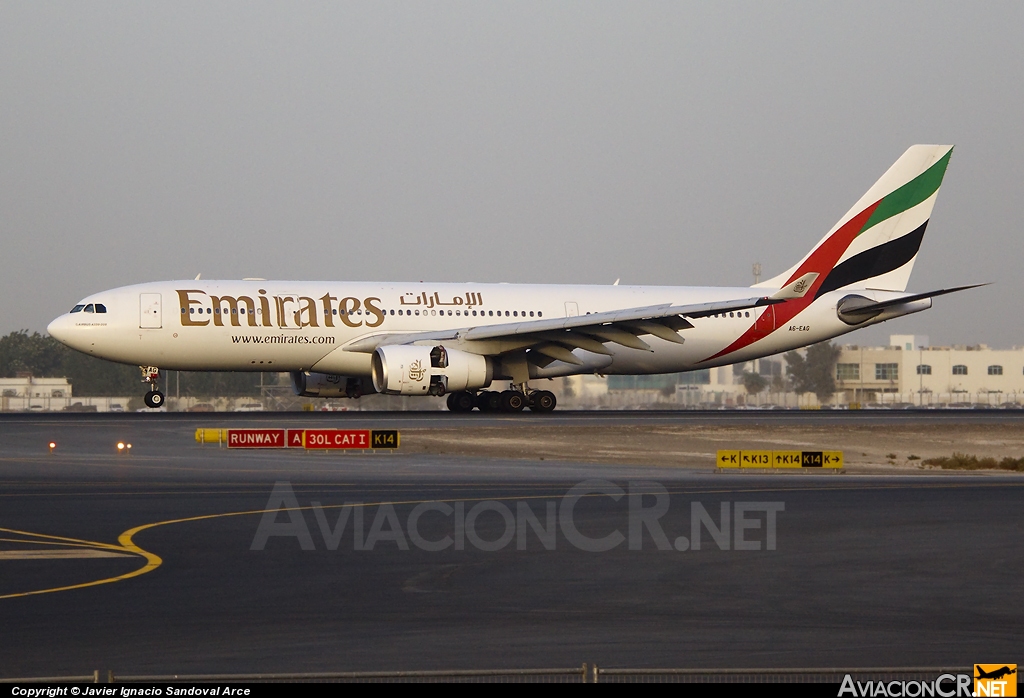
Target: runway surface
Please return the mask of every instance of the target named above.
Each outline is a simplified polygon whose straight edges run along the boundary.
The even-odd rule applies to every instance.
[[[338,411],[334,412],[228,413],[10,413],[0,414],[0,424],[139,424],[154,421],[184,425],[207,425],[214,422],[232,426],[257,426],[271,421],[276,424],[297,425],[324,422],[354,428],[379,424],[383,421],[407,428],[444,426],[449,427],[532,423],[548,425],[715,425],[764,426],[798,424],[803,426],[924,424],[951,425],[974,424],[1024,424],[1024,409],[977,409],[835,410],[604,410],[572,411],[559,409],[552,413],[540,414],[527,411],[511,414],[474,412],[466,414],[451,413],[446,410],[418,411]]]
[[[586,458],[546,461],[417,454],[331,455],[296,452],[231,452],[191,441],[197,419],[160,415],[47,419],[33,415],[0,424],[0,657],[0,675],[16,676],[113,670],[121,674],[325,671],[573,666],[586,662],[625,667],[965,666],[980,661],[1018,661],[1024,635],[1021,599],[1024,478],[996,474],[888,476],[786,474],[769,476],[586,463]],[[395,427],[428,425],[451,415],[348,413],[340,426]],[[631,536],[631,508],[656,508],[660,492],[668,509],[640,534]],[[570,489],[592,479],[622,488],[566,500]],[[693,550],[695,510],[713,525],[701,524],[701,550]],[[114,456],[113,442],[132,440],[132,458]],[[265,424],[278,417],[245,415],[238,423]],[[769,513],[775,511],[775,550],[769,550]],[[266,508],[300,508],[263,520]],[[615,532],[603,552],[586,549]],[[54,455],[41,446],[50,438],[60,441]],[[286,427],[311,416],[287,415]],[[753,527],[738,533],[737,515]],[[760,550],[735,549],[746,542],[758,543]]]

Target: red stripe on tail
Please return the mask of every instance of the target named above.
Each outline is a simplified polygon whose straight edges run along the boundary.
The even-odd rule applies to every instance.
[[[879,200],[851,219],[814,250],[782,286],[786,286],[807,273],[815,272],[819,274],[809,291],[801,298],[788,300],[770,307],[774,312],[774,328],[783,326],[812,303],[818,289],[852,242],[862,229],[881,202]],[[771,334],[758,327],[757,322],[729,346],[702,361],[713,360],[743,348]]]

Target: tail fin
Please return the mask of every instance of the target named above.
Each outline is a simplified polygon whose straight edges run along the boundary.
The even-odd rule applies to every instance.
[[[933,206],[953,149],[951,145],[914,145],[908,149],[831,230],[800,262],[784,273],[756,286],[768,288],[782,288],[808,274],[818,274],[810,291],[815,298],[829,291],[842,288],[905,291]]]

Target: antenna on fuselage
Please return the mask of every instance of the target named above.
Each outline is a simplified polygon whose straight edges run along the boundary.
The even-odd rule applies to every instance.
[[[201,274],[202,273],[198,273],[194,280],[200,280]]]

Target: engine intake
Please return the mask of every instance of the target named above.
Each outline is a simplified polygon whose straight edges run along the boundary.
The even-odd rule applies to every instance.
[[[433,347],[405,345],[388,345],[375,349],[371,365],[373,386],[377,392],[396,395],[442,395],[448,392],[483,388],[490,385],[493,375],[492,365],[485,357],[438,345]]]

